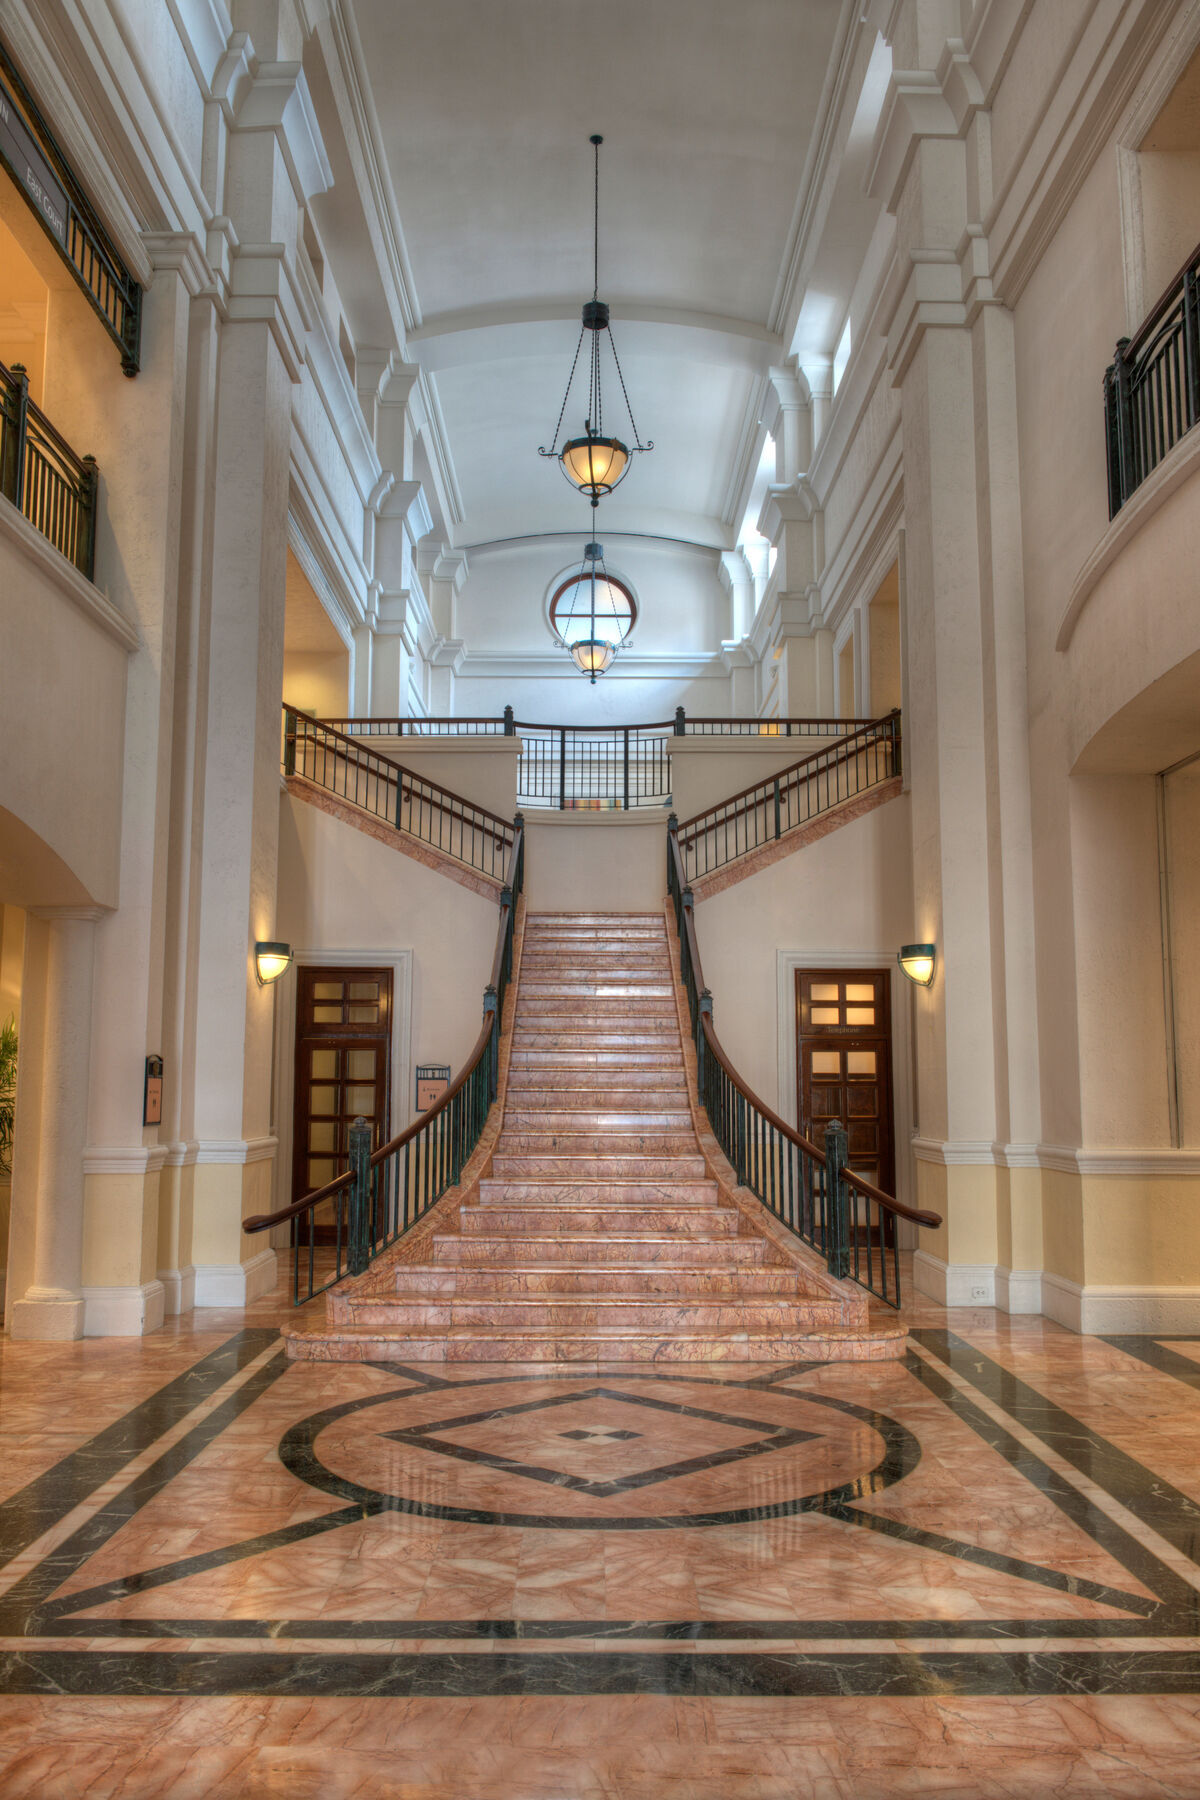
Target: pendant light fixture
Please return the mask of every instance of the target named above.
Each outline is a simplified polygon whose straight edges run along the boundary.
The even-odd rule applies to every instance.
[[[542,457],[557,458],[570,484],[589,497],[593,507],[621,481],[630,464],[632,454],[653,450],[653,441],[642,443],[636,427],[610,327],[609,305],[598,298],[598,173],[600,134],[590,138],[595,154],[594,213],[594,285],[592,299],[583,305],[581,330],[551,448],[538,447]],[[600,359],[602,341],[608,342],[620,384],[633,439],[632,448],[615,436],[604,436]],[[559,450],[558,441],[587,333],[592,333],[589,360],[588,406],[583,435],[566,439]]]
[[[607,573],[603,565],[603,544],[591,542],[584,546],[584,560],[587,567],[585,578],[588,582],[590,595],[589,635],[570,645],[570,652],[580,671],[589,677],[593,686],[598,675],[606,671],[614,660],[617,644],[599,635],[597,625],[596,602],[598,580],[607,584]]]

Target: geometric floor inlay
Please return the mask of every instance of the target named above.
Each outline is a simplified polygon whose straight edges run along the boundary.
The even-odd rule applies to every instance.
[[[913,1694],[1200,1693],[1200,1489],[1168,1479],[974,1346],[941,1329],[914,1332],[906,1361],[899,1364],[613,1370],[597,1375],[287,1363],[273,1330],[243,1331],[0,1504],[0,1684],[9,1692],[385,1694]],[[1174,1393],[1195,1411],[1200,1371],[1190,1340],[1112,1339],[1109,1353],[1151,1385],[1164,1414]]]

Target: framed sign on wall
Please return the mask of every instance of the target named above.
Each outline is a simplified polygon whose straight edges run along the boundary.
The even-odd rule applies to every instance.
[[[417,1113],[427,1112],[445,1092],[449,1084],[451,1071],[449,1065],[417,1065],[415,1071],[415,1105]]]

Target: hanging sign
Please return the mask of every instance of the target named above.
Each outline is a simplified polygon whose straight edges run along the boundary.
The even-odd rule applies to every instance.
[[[163,1061],[161,1056],[151,1055],[146,1058],[145,1071],[143,1125],[155,1125],[161,1123],[162,1117]]]
[[[64,249],[67,243],[67,195],[37,143],[9,89],[0,80],[0,155],[7,164],[43,223]]]

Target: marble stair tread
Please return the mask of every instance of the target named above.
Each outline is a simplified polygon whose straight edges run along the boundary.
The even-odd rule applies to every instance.
[[[435,1262],[526,1266],[530,1263],[619,1263],[636,1269],[643,1261],[723,1267],[738,1264],[762,1264],[771,1248],[771,1261],[779,1260],[766,1240],[737,1237],[722,1239],[698,1237],[690,1239],[680,1234],[642,1234],[607,1232],[602,1236],[557,1234],[519,1239],[508,1236],[434,1234],[432,1245]]]
[[[397,1329],[486,1327],[621,1331],[631,1329],[681,1332],[808,1331],[842,1325],[842,1309],[836,1301],[796,1300],[782,1297],[730,1301],[655,1297],[559,1295],[545,1294],[483,1298],[398,1296],[364,1297],[344,1302],[333,1315],[335,1324],[384,1325]]]
[[[529,1293],[538,1294],[643,1297],[682,1296],[687,1299],[715,1299],[733,1301],[743,1298],[825,1299],[824,1292],[806,1286],[804,1271],[789,1265],[750,1265],[715,1269],[665,1262],[650,1264],[528,1264],[496,1270],[485,1265],[423,1263],[395,1265],[387,1291],[401,1296],[424,1293],[490,1297]]]
[[[640,1090],[627,1087],[608,1089],[595,1086],[584,1089],[529,1087],[510,1088],[509,1098],[516,1116],[529,1119],[547,1114],[559,1115],[565,1112],[601,1107],[636,1112],[646,1100],[648,1110],[671,1112],[686,1107],[688,1100],[687,1088],[682,1083],[674,1093],[663,1089]]]
[[[714,1205],[719,1191],[716,1182],[708,1178],[646,1182],[587,1179],[572,1181],[542,1181],[485,1177],[479,1183],[478,1199],[481,1207],[527,1199],[546,1204],[562,1202],[567,1204],[595,1202],[620,1208],[650,1205]]]
[[[527,1109],[521,1108],[506,1109],[505,1126],[521,1134],[531,1131],[574,1131],[597,1132],[612,1130],[641,1131],[665,1130],[673,1133],[691,1130],[691,1116],[686,1110],[674,1112],[659,1108],[610,1110],[586,1108]]]
[[[905,1352],[906,1327],[899,1322],[865,1330],[854,1327],[823,1327],[813,1332],[744,1332],[723,1334],[654,1332],[636,1329],[573,1334],[561,1329],[516,1331],[502,1327],[470,1326],[425,1334],[375,1325],[284,1329],[289,1358],[296,1360],[523,1362],[543,1363],[680,1362],[885,1360],[901,1357]]]
[[[635,1229],[651,1234],[678,1234],[716,1239],[736,1236],[740,1215],[727,1209],[700,1206],[615,1208],[611,1207],[579,1208],[563,1204],[540,1206],[529,1203],[496,1203],[486,1208],[464,1209],[459,1222],[463,1236],[510,1234],[522,1238],[546,1233],[581,1234],[606,1232],[612,1227],[627,1234]]]
[[[664,1157],[699,1153],[694,1134],[659,1129],[608,1131],[565,1130],[551,1131],[518,1131],[505,1126],[496,1144],[496,1153],[510,1157],[516,1155],[568,1155],[595,1158],[598,1164],[597,1173],[603,1173],[603,1164],[611,1158],[625,1158],[632,1155]]]
[[[497,1178],[537,1179],[552,1180],[558,1177],[597,1176],[595,1156],[572,1157],[567,1153],[526,1153],[512,1155],[494,1154],[492,1174]],[[703,1157],[662,1157],[630,1155],[611,1159],[608,1172],[614,1177],[647,1180],[677,1176],[703,1176],[706,1172]]]

